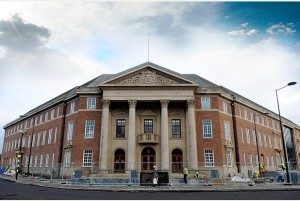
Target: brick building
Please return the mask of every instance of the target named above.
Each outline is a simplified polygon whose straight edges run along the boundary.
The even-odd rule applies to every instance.
[[[4,126],[5,135],[2,153],[2,165],[16,166],[17,162],[16,153],[22,152],[22,159],[21,163],[25,171],[32,172],[36,167],[44,168],[47,172],[50,167],[69,166],[89,170],[95,173],[102,171],[127,174],[129,169],[141,172],[151,171],[153,164],[157,166],[159,170],[167,171],[171,174],[181,172],[183,163],[191,170],[207,171],[217,170],[223,175],[233,172],[247,173],[258,169],[258,161],[262,162],[267,170],[277,170],[284,159],[279,119],[277,114],[228,89],[210,82],[195,74],[180,74],[152,63],[148,62],[116,74],[104,74],[80,86],[76,87],[37,107]],[[291,134],[292,150],[291,163],[292,168],[299,167],[300,151],[300,127],[287,119],[283,119],[284,128]]]

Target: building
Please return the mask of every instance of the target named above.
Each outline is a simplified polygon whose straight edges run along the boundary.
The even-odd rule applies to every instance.
[[[258,169],[259,161],[264,164],[266,170],[277,170],[284,159],[279,119],[277,114],[230,90],[215,84],[195,74],[181,74],[149,62],[147,62],[116,74],[104,74],[80,86],[76,87],[37,107],[4,126],[5,132],[2,160],[3,165],[17,166],[18,160],[15,153],[22,153],[22,158],[19,165],[23,166],[23,171],[30,173],[39,169],[45,172],[55,171],[60,172],[60,167],[78,169],[82,169],[87,175],[102,172],[109,174],[122,173],[127,174],[131,169],[140,172],[149,172],[155,164],[159,170],[175,174],[182,171],[182,165],[186,164],[191,171],[196,170],[211,173],[213,169],[220,175],[226,175],[233,172],[248,173]],[[300,127],[287,119],[283,119],[283,124],[290,134],[293,149],[290,154],[294,154],[292,168],[299,167],[300,151]]]

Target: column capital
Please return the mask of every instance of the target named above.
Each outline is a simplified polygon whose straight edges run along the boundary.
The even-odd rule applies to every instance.
[[[128,100],[129,108],[135,108],[137,103],[137,100],[134,99],[130,99]]]
[[[160,100],[160,101],[162,109],[163,108],[167,108],[169,103],[169,100],[167,99],[164,99]]]
[[[193,99],[189,99],[188,101],[187,99],[187,104],[188,108],[194,108],[195,106],[195,100]]]
[[[103,99],[101,100],[102,104],[102,108],[109,108],[110,104],[111,103],[109,99]]]

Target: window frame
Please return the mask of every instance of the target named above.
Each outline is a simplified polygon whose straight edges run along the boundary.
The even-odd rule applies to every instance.
[[[86,120],[85,129],[85,137],[86,139],[90,139],[94,138],[95,126],[95,120]]]
[[[203,138],[213,138],[212,127],[212,120],[208,119],[204,119],[202,120],[203,134]]]
[[[181,119],[173,119],[171,120],[172,132],[172,138],[181,138]]]

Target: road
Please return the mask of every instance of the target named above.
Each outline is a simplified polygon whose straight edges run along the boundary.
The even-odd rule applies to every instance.
[[[243,199],[252,200],[300,200],[300,191],[268,191],[246,192],[154,192],[114,192],[100,191],[78,190],[61,189],[42,187],[30,185],[26,185],[5,180],[0,179],[0,199],[11,200],[45,200],[49,199],[54,200],[155,200],[216,200],[245,200]]]

